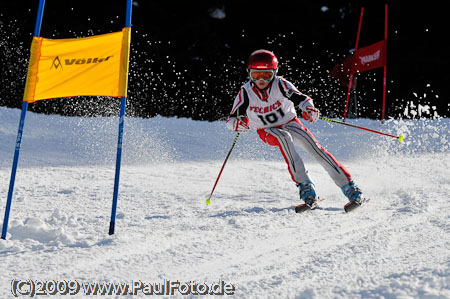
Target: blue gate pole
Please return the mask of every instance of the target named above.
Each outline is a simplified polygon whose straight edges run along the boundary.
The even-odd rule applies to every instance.
[[[120,172],[121,163],[122,149],[123,136],[124,120],[126,101],[126,97],[122,97],[121,100],[120,114],[119,123],[119,128],[118,141],[116,161],[115,181],[114,184],[113,201],[112,208],[110,225],[109,230],[109,235],[114,234],[117,205],[119,184]]]
[[[123,136],[124,120],[126,104],[126,97],[121,97],[121,103],[119,121],[118,145],[117,148],[116,165],[115,178],[113,195],[113,199],[111,215],[111,219],[109,229],[109,235],[114,234],[115,228],[115,223],[117,207],[119,183],[121,162],[122,150]],[[125,27],[131,27],[132,0],[127,0],[126,15],[126,22]]]
[[[11,209],[12,198],[14,187],[16,174],[18,163],[20,151],[21,142],[22,138],[25,119],[26,114],[28,106],[28,102],[23,102],[22,107],[21,115],[17,137],[13,162],[11,175],[9,188],[6,207],[4,216],[2,232],[1,238],[6,240],[7,229],[9,220],[10,209]]]
[[[9,188],[6,207],[5,212],[3,223],[2,232],[1,238],[6,240],[6,237],[8,225],[11,206],[14,187],[16,174],[18,163],[23,132],[26,114],[28,107],[28,102],[24,101],[22,105],[21,117],[20,119],[18,132],[17,136],[14,156],[12,169]],[[42,21],[44,8],[45,4],[45,0],[40,0],[38,10],[37,16],[34,33],[36,37],[40,36],[40,32]]]

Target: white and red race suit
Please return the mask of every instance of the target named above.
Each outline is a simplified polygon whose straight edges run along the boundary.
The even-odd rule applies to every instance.
[[[278,146],[286,162],[293,181],[297,183],[310,179],[308,172],[301,158],[294,148],[295,144],[310,154],[318,163],[324,167],[331,177],[339,187],[346,185],[352,180],[351,176],[348,170],[340,163],[326,150],[320,145],[312,134],[298,119],[295,107],[298,106],[303,110],[308,106],[313,106],[313,102],[310,97],[299,92],[294,85],[280,76],[276,76],[272,82],[263,90],[258,89],[256,85],[251,81],[244,84],[235,99],[229,120],[245,116],[248,118],[250,127],[256,129],[259,136],[267,145]]]

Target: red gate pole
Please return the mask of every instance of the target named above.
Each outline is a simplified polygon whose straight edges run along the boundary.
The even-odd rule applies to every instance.
[[[384,67],[383,86],[383,97],[382,110],[381,123],[384,123],[385,113],[386,92],[386,83],[387,61],[387,28],[388,8],[388,4],[385,4],[385,28],[384,32],[385,46],[385,62]]]

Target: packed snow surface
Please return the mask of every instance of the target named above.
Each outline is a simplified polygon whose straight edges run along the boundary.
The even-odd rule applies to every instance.
[[[171,281],[186,285],[209,286],[223,282],[233,286],[235,298],[450,298],[450,119],[391,120],[383,124],[373,120],[360,119],[347,122],[396,135],[405,135],[405,141],[323,121],[307,126],[323,146],[348,168],[370,203],[347,215],[342,208],[347,200],[324,170],[300,150],[316,186],[318,195],[325,199],[318,210],[297,215],[292,208],[299,203],[298,191],[277,148],[265,146],[254,131],[240,135],[209,205],[205,204],[236,134],[226,129],[223,121],[205,122],[186,119],[156,117],[151,119],[126,118],[115,235],[108,235],[113,192],[117,139],[118,117],[90,118],[41,115],[27,112],[7,237],[0,241],[0,298],[12,298],[11,288],[17,288],[18,281],[34,281],[38,286],[49,281],[68,281],[80,283],[131,283],[156,284]],[[20,114],[20,110],[0,107],[0,226],[3,222]],[[86,296],[83,286],[75,295],[60,296],[66,298]],[[143,293],[135,295],[117,295],[118,298],[135,298]],[[27,285],[20,290],[27,298]]]

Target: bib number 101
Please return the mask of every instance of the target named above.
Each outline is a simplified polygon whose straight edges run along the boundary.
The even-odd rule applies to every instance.
[[[273,124],[277,122],[279,115],[282,119],[285,115],[281,108],[280,108],[274,112],[268,114],[262,115],[258,115],[258,118],[262,121],[263,125]]]

